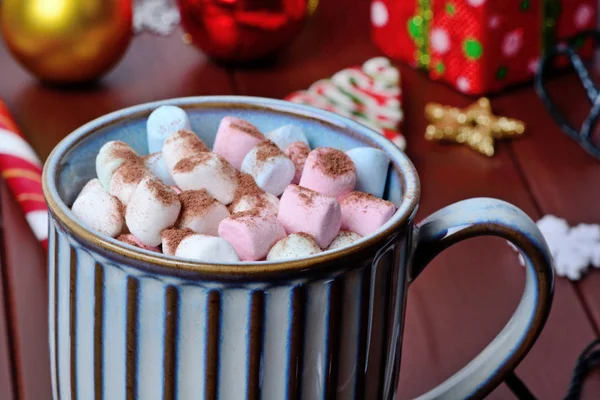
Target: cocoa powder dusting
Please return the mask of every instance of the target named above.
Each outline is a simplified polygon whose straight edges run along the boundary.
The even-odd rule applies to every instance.
[[[384,203],[393,205],[394,204],[388,201],[372,195],[368,193],[357,191],[353,191],[348,194],[342,199],[342,203],[346,203],[365,202],[365,201],[372,202]]]
[[[181,226],[181,224],[196,216],[203,215],[214,203],[219,202],[204,189],[199,190],[192,190],[182,191],[179,195],[179,200],[181,204],[181,210],[175,226]]]
[[[195,156],[187,157],[177,162],[173,168],[174,172],[178,172],[183,173],[192,171],[196,166],[200,165],[205,163],[214,157],[213,153],[207,152],[201,152]]]
[[[170,249],[166,249],[169,253],[174,254],[177,248],[181,241],[190,236],[195,234],[195,232],[188,228],[182,229],[168,228],[161,231],[161,237]]]
[[[243,219],[248,218],[252,218],[259,217],[261,213],[260,214],[260,209],[256,208],[232,214],[229,218],[233,220]]]
[[[351,172],[355,173],[356,169],[354,163],[346,154],[339,150],[331,148],[320,148],[319,156],[317,159],[316,166],[320,168],[325,174],[334,177],[340,176]]]
[[[139,247],[139,245],[127,235],[125,234],[121,234],[121,235],[117,237],[117,240],[130,245],[137,247]]]
[[[244,132],[253,137],[263,139],[264,135],[252,124],[244,120],[238,119],[236,119],[236,122],[231,123],[230,126],[232,128],[237,129]]]
[[[111,147],[109,151],[111,157],[116,158],[122,159],[126,161],[132,161],[140,158],[133,150],[132,150],[130,146],[125,143],[121,141],[115,141]]]
[[[311,241],[315,242],[315,241],[314,237],[309,234],[305,232],[296,232],[296,235],[300,236]]]
[[[299,193],[298,194],[299,199],[303,201],[306,206],[312,206],[314,202],[315,197],[319,195],[315,192],[309,189],[295,185],[294,185]]]
[[[247,195],[250,196],[255,196],[262,199],[264,191],[258,187],[253,177],[249,174],[242,172],[237,173],[238,185],[235,193],[234,198],[229,208],[230,212],[241,199],[243,197]]]
[[[181,129],[176,134],[176,139],[180,140],[185,146],[187,148],[191,150],[195,153],[210,152],[210,150],[203,142],[195,133],[191,131],[186,129]]]
[[[171,189],[165,185],[160,180],[156,178],[148,179],[148,188],[152,193],[163,205],[168,206],[178,201],[178,197],[176,193]]]
[[[135,158],[127,161],[120,166],[117,170],[121,176],[123,182],[128,184],[133,183],[140,182],[149,172],[139,157],[135,156]]]
[[[256,159],[259,163],[267,161],[270,158],[278,156],[283,155],[283,153],[276,144],[269,140],[265,140],[256,146],[257,151],[256,152]]]

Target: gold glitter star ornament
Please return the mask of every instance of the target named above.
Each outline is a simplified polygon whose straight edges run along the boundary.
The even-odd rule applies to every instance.
[[[463,109],[443,105],[435,103],[428,103],[425,108],[425,116],[430,123],[426,128],[425,139],[432,141],[452,142],[466,145],[482,154],[489,156],[494,156],[494,140],[499,139],[504,139],[522,136],[525,130],[525,123],[519,120],[493,115],[488,98],[482,97],[473,104]]]

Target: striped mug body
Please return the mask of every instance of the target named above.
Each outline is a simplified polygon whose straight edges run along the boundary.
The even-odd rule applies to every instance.
[[[480,397],[494,388],[509,368],[515,366],[533,343],[546,318],[552,291],[550,263],[545,244],[531,221],[519,210],[498,200],[478,199],[459,203],[437,213],[417,228],[413,224],[419,196],[418,176],[408,158],[389,141],[364,126],[325,111],[281,101],[246,97],[208,97],[179,99],[136,106],[109,114],[85,125],[64,139],[50,155],[44,170],[44,192],[50,208],[49,256],[49,314],[51,367],[54,399],[392,399],[397,389],[407,286],[433,256],[449,245],[470,236],[491,233],[506,237],[524,250],[528,266],[527,292],[515,316],[519,329],[506,330],[471,365],[422,398]],[[94,157],[106,140],[124,140],[142,155],[146,146],[145,118],[161,104],[175,104],[187,110],[194,131],[210,146],[221,118],[229,114],[247,119],[265,132],[286,124],[300,125],[313,147],[326,146],[347,150],[359,146],[375,146],[387,152],[391,161],[385,197],[399,206],[396,215],[376,233],[346,248],[292,261],[210,265],[197,263],[142,250],[92,232],[80,224],[68,209],[84,184],[95,175]]]

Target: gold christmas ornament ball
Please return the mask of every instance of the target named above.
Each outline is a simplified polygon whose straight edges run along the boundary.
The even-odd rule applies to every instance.
[[[0,0],[0,27],[6,45],[15,58],[29,71],[40,79],[51,83],[66,84],[80,83],[94,80],[105,74],[121,59],[128,47],[132,36],[132,0]]]

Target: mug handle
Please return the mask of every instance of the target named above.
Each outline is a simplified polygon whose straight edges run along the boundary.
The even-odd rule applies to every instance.
[[[444,250],[457,242],[473,237],[491,235],[505,238],[520,249],[525,260],[526,281],[523,295],[512,317],[492,342],[466,366],[437,387],[419,397],[418,400],[482,398],[500,384],[525,356],[537,338],[545,323],[549,313],[553,296],[554,278],[551,256],[544,238],[533,221],[520,209],[504,201],[486,198],[475,198],[458,202],[444,208],[429,216],[415,228],[415,245],[412,262],[409,267],[409,280],[413,281],[432,259]]]

